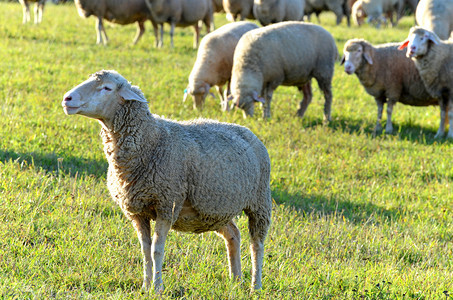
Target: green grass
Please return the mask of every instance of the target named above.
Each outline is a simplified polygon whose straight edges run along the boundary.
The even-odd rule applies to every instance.
[[[142,265],[139,243],[132,226],[110,198],[105,182],[107,164],[103,153],[98,123],[85,117],[66,117],[60,105],[64,93],[100,69],[115,69],[143,90],[154,113],[179,120],[203,117],[241,124],[250,128],[267,146],[272,162],[271,185],[274,200],[273,221],[265,247],[262,291],[252,297],[263,299],[450,299],[453,292],[452,142],[433,139],[439,123],[439,109],[435,107],[419,108],[397,105],[394,111],[395,134],[373,136],[377,108],[373,98],[366,94],[356,77],[346,75],[337,63],[333,84],[332,123],[322,125],[323,102],[318,87],[314,83],[314,100],[302,121],[295,116],[300,95],[296,88],[280,87],[274,94],[273,117],[267,121],[258,116],[244,120],[240,111],[221,113],[218,100],[208,98],[203,113],[193,110],[190,102],[181,101],[196,54],[192,47],[192,29],[176,29],[174,49],[170,49],[168,34],[163,49],[154,49],[150,27],[137,46],[131,46],[136,26],[107,26],[110,43],[107,47],[95,45],[94,18],[81,19],[72,5],[47,5],[42,25],[22,25],[22,12],[19,3],[0,3],[0,298],[14,299],[33,298],[146,299],[155,296],[141,293]],[[237,221],[242,233],[243,281],[238,283],[229,280],[226,253],[222,240],[212,233],[193,235],[171,232],[167,241],[164,268],[165,298],[204,299],[248,299],[251,270],[246,217],[240,216]],[[397,28],[383,28],[334,26],[334,15],[322,14],[321,23],[335,37],[340,52],[349,38],[362,37],[376,43],[404,40],[414,17],[405,17]],[[216,15],[216,26],[226,23],[224,15]]]

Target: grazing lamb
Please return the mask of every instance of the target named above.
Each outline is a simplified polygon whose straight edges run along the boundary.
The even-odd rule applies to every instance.
[[[306,0],[304,13],[306,14],[309,21],[310,19],[310,15],[314,12],[317,16],[319,22],[319,14],[323,11],[331,11],[335,14],[337,19],[336,21],[337,25],[341,23],[343,16],[346,16],[348,26],[350,26],[350,14],[351,10],[349,6],[347,0]]]
[[[205,36],[201,41],[196,60],[189,77],[189,83],[184,96],[184,101],[189,93],[194,99],[194,108],[202,109],[206,97],[211,87],[215,86],[220,96],[222,109],[228,110],[228,103],[226,95],[224,97],[222,87],[227,83],[227,91],[229,91],[229,84],[231,77],[231,72],[233,64],[233,59],[234,51],[239,40],[244,33],[259,27],[254,23],[245,21],[241,21],[225,25]]]
[[[251,237],[252,279],[252,288],[257,289],[261,287],[262,264],[264,251],[264,242],[271,221],[270,160],[265,146],[250,130],[241,126],[202,119],[185,122],[178,122],[164,119],[150,113],[145,97],[137,86],[133,86],[115,71],[100,71],[65,94],[62,103],[65,113],[69,115],[78,114],[93,118],[100,122],[105,154],[109,163],[107,185],[113,199],[121,208],[127,218],[131,220],[138,234],[144,259],[144,288],[149,289],[152,281],[156,292],[163,291],[162,270],[165,240],[170,229],[185,232],[201,233],[212,230],[224,238],[229,258],[230,275],[237,279],[241,277],[240,232],[232,219],[243,211],[249,217],[249,232]],[[154,236],[151,243],[150,220],[155,220]]]
[[[199,22],[201,21],[205,24],[208,34],[213,24],[213,7],[212,0],[145,0],[152,15],[153,20],[160,26],[160,41],[156,30],[155,33],[156,42],[158,40],[157,47],[163,47],[164,23],[169,23],[171,27],[170,31],[171,45],[172,49],[174,47],[173,38],[175,26],[184,27],[193,26],[195,31],[194,38],[193,47],[197,49],[200,37],[200,31]]]
[[[440,137],[444,136],[446,119],[448,110],[449,127],[448,138],[453,138],[453,45],[453,40],[443,41],[433,32],[419,27],[412,27],[407,38],[400,47],[401,50],[407,47],[406,56],[411,58],[419,72],[420,76],[423,81],[426,88],[430,95],[439,99],[439,103],[441,107],[441,125],[435,137]]]
[[[30,12],[29,3],[35,3],[34,14],[34,23],[37,24],[42,22],[42,18],[45,4],[47,0],[19,0],[20,4],[22,5],[23,11],[23,22],[24,24],[30,21]]]
[[[246,19],[255,19],[254,15],[253,14],[253,6],[254,0],[223,0],[223,6],[226,13],[226,17],[228,21],[233,22],[237,20],[239,18],[240,22]]]
[[[259,21],[261,25],[266,26],[270,24],[276,23],[284,21],[298,21],[303,20],[305,3],[305,0],[254,0],[253,11],[255,18]]]
[[[103,23],[103,19],[113,23],[124,25],[131,24],[137,22],[138,27],[136,35],[133,42],[135,44],[137,43],[145,31],[144,23],[148,20],[152,21],[155,33],[157,30],[157,26],[154,22],[144,0],[100,0],[96,1],[88,0],[74,0],[75,4],[77,8],[78,12],[81,17],[86,18],[92,15],[97,17],[96,29],[97,33],[97,44],[103,43],[105,46],[108,42],[108,38]]]
[[[302,118],[312,98],[310,82],[312,77],[316,78],[317,82],[325,97],[324,114],[324,119],[329,122],[331,118],[331,106],[332,98],[331,85],[334,69],[334,64],[338,56],[336,44],[331,34],[320,26],[302,22],[289,21],[271,25],[248,32],[240,40],[235,51],[231,82],[231,92],[234,104],[242,108],[247,115],[253,115],[255,101],[264,103],[263,117],[268,118],[271,114],[270,106],[273,92],[279,85],[296,86],[305,93],[299,107],[298,114]]]
[[[385,129],[386,133],[393,133],[393,128],[391,119],[394,105],[398,102],[413,106],[419,106],[438,105],[439,103],[437,99],[430,96],[426,90],[418,72],[414,64],[403,52],[398,50],[399,44],[392,43],[374,46],[362,39],[353,39],[347,41],[343,51],[344,55],[341,61],[344,66],[345,72],[350,75],[355,73],[368,94],[374,97],[378,108],[375,132],[381,131],[381,121],[384,104],[387,102],[387,121]]]
[[[416,11],[416,21],[418,25],[436,33],[438,37],[444,40],[448,39],[450,35],[453,30],[453,0],[421,0],[418,5]]]

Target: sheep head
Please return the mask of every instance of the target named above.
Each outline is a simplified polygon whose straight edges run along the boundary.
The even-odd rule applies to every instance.
[[[398,49],[401,50],[407,47],[406,54],[407,57],[416,59],[422,57],[428,53],[430,45],[433,44],[439,45],[440,41],[439,37],[435,33],[420,27],[412,27],[409,32],[408,37],[402,44]]]
[[[344,54],[340,64],[343,65],[344,63],[344,69],[346,73],[350,75],[354,73],[361,65],[364,61],[372,66],[373,63],[371,51],[371,47],[363,40],[358,39],[354,39],[350,40],[345,44],[343,52]]]
[[[204,105],[205,100],[208,94],[210,89],[210,85],[206,83],[202,82],[203,83],[195,84],[189,84],[185,91],[183,102],[186,100],[188,94],[192,96],[194,105],[194,109],[202,110]]]
[[[138,87],[133,86],[123,77],[115,71],[108,71],[104,70],[93,74],[86,80],[66,93],[63,98],[62,104],[64,112],[68,115],[78,114],[99,120],[105,123],[111,121],[120,105],[126,101],[132,101],[147,102],[143,94]]]
[[[249,116],[253,116],[254,112],[254,104],[255,102],[259,102],[263,104],[264,105],[265,104],[265,100],[261,97],[260,97],[256,91],[254,91],[250,94],[251,93],[239,93],[238,95],[234,96],[230,95],[227,100],[228,101],[232,100],[232,107],[230,108],[238,107],[244,110],[244,117]]]

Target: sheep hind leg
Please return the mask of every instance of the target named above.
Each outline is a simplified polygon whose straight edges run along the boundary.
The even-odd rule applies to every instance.
[[[151,254],[153,262],[153,267],[154,271],[153,276],[153,281],[154,289],[155,293],[163,293],[164,287],[162,277],[162,270],[164,254],[164,249],[167,236],[169,231],[171,227],[171,222],[165,220],[158,217],[156,220],[155,227],[151,249]]]
[[[392,115],[394,103],[396,103],[396,102],[389,100],[387,103],[387,118],[385,130],[387,134],[389,134],[393,133],[393,127],[391,119],[392,119]]]
[[[132,221],[135,228],[141,245],[141,249],[144,261],[143,260],[144,268],[144,276],[142,288],[147,291],[151,285],[152,271],[151,248],[150,222],[150,219],[148,218],[135,217]]]
[[[240,232],[234,221],[231,221],[226,225],[215,232],[224,239],[227,250],[229,263],[229,269],[230,277],[236,280],[240,280],[242,275],[241,272],[241,262],[240,243],[241,239]]]
[[[299,105],[299,108],[297,112],[297,115],[302,118],[304,115],[310,103],[311,103],[313,94],[312,95],[311,81],[307,81],[309,82],[304,85],[297,88],[301,91],[302,91],[303,95],[303,98]]]
[[[196,49],[198,48],[199,41],[200,35],[200,28],[199,21],[198,23],[194,25],[194,35],[193,48]]]
[[[96,22],[97,40],[97,44],[101,44],[101,43],[105,45],[108,43],[108,38],[103,25],[102,17],[98,17]],[[105,39],[103,41],[103,34]]]
[[[376,125],[374,131],[374,136],[382,130],[381,122],[383,110],[384,103],[385,99],[381,97],[376,97],[375,100],[377,104],[378,108],[377,113],[377,120]]]
[[[268,209],[270,213],[265,213],[263,214],[262,210],[267,208],[260,207],[261,211],[259,212],[255,212],[245,211],[249,219],[249,231],[251,239],[251,243],[250,247],[252,264],[252,281],[251,286],[253,290],[259,290],[262,286],[261,280],[262,274],[262,269],[264,254],[264,241],[268,231],[271,221],[270,215],[271,207],[271,201],[268,201],[269,205]],[[270,200],[270,195],[268,197]]]
[[[28,23],[26,22],[30,21],[30,13],[29,6],[28,2],[23,2],[23,4],[22,3],[21,1],[22,6],[23,5],[23,24]]]
[[[449,107],[447,103],[444,98],[445,97],[441,97],[440,101],[439,99],[440,111],[441,109],[440,118],[440,123],[439,128],[435,136],[436,140],[438,138],[442,138],[445,132],[445,128],[447,116],[447,109],[449,112]]]

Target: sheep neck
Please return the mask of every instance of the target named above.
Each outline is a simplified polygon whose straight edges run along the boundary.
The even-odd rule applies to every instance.
[[[368,87],[373,86],[376,80],[376,69],[371,65],[367,63],[366,62],[364,58],[362,58],[362,62],[355,72],[361,83],[366,87]]]

